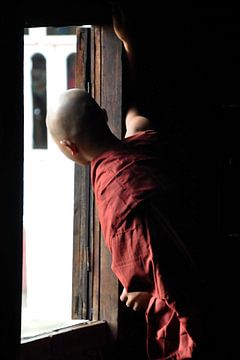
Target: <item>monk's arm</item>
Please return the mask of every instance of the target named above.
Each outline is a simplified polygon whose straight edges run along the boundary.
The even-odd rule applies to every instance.
[[[143,48],[139,46],[139,40],[137,35],[137,29],[132,29],[132,24],[131,17],[128,13],[118,6],[115,6],[113,13],[113,28],[116,35],[122,42],[124,50],[124,56],[126,68],[127,88],[128,92],[127,97],[128,98],[127,105],[125,122],[126,128],[126,133],[125,137],[130,136],[139,131],[147,130],[153,128],[151,121],[144,110],[144,104],[148,95],[149,91],[146,84],[147,76],[143,68],[144,61],[143,56]]]

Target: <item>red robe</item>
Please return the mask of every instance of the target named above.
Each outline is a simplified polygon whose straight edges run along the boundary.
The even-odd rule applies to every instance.
[[[112,255],[112,269],[127,291],[147,291],[151,293],[152,297],[146,311],[147,331],[147,352],[151,360],[170,359],[175,360],[190,359],[197,344],[199,326],[198,317],[193,297],[189,296],[189,289],[194,288],[193,283],[194,265],[184,244],[171,225],[164,211],[169,207],[168,201],[171,197],[171,180],[167,173],[166,155],[158,134],[150,129],[125,139],[113,149],[100,155],[91,162],[91,179],[97,205],[99,218],[105,242]]]

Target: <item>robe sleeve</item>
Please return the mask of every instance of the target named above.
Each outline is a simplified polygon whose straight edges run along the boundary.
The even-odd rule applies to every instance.
[[[147,351],[151,360],[170,359],[175,360],[185,358],[190,358],[195,347],[195,343],[188,330],[188,317],[179,314],[176,309],[174,301],[169,302],[169,295],[165,286],[166,282],[165,270],[162,273],[161,258],[161,254],[155,255],[158,250],[164,252],[164,246],[159,244],[169,239],[164,238],[164,232],[158,232],[154,233],[150,231],[145,211],[139,209],[130,215],[125,223],[110,241],[110,250],[112,254],[112,269],[122,284],[128,292],[135,291],[148,291],[152,296],[147,309],[145,313],[147,325]],[[158,233],[158,238],[152,239]]]
[[[180,317],[174,308],[169,305],[165,300],[153,297],[150,300],[148,307],[145,314],[147,325],[147,351],[151,360],[168,359],[186,359],[191,358],[196,345],[187,330],[187,324],[188,318]]]

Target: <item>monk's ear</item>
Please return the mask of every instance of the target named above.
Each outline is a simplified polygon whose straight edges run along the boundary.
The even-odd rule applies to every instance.
[[[60,144],[65,147],[68,151],[70,151],[72,156],[75,156],[79,151],[77,145],[69,140],[65,139],[61,140],[60,139]]]

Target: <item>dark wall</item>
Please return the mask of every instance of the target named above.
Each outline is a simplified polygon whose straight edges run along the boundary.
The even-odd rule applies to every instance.
[[[0,40],[1,58],[1,94],[0,117],[0,138],[1,170],[1,224],[0,228],[1,250],[1,269],[0,274],[1,298],[0,302],[1,333],[0,340],[1,358],[5,359],[12,358],[17,359],[20,328],[20,311],[19,313],[21,298],[21,259],[22,209],[22,123],[22,39],[21,21],[13,15],[8,7],[6,10],[1,12],[1,20],[0,27],[1,35]]]

